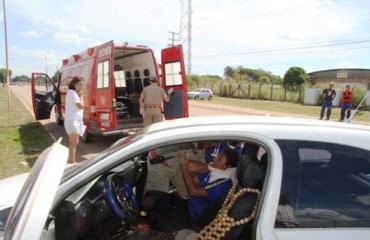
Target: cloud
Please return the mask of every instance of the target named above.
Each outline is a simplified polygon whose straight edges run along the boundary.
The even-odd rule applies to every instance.
[[[21,32],[21,36],[27,38],[35,38],[40,37],[43,35],[35,31],[30,30],[30,31],[25,32]]]
[[[60,42],[79,43],[90,42],[91,40],[92,39],[82,37],[76,33],[68,33],[58,32],[54,34],[53,37],[55,40]]]
[[[342,61],[340,62],[339,62],[335,64],[334,63],[335,68],[355,68],[359,67],[355,64],[349,61]]]
[[[46,19],[40,22],[45,25],[51,32],[54,31],[75,31],[80,32],[86,34],[90,34],[91,32],[87,27],[81,24],[78,24],[68,20],[64,20],[56,19],[54,20],[50,19]]]

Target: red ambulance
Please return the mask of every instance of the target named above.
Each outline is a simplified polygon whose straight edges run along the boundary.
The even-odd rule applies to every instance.
[[[139,96],[145,86],[149,85],[152,77],[159,79],[158,84],[166,90],[170,88],[174,89],[170,102],[163,102],[163,111],[165,120],[179,118],[188,117],[188,108],[187,89],[184,60],[181,45],[169,47],[161,51],[161,64],[159,68],[152,50],[145,46],[114,45],[113,40],[101,45],[89,48],[82,52],[62,61],[62,66],[56,83],[46,73],[32,72],[32,93],[34,113],[36,120],[49,119],[54,108],[56,123],[62,126],[65,108],[65,97],[68,90],[68,84],[74,76],[82,76],[84,80],[83,93],[85,105],[83,120],[87,127],[82,140],[86,142],[92,141],[93,135],[108,135],[122,133],[143,127],[143,119],[139,111]]]

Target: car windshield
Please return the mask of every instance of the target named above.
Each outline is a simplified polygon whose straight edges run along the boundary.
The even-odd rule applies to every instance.
[[[93,165],[102,160],[108,155],[109,155],[137,141],[142,138],[145,134],[145,129],[142,129],[142,130],[132,135],[122,138],[114,143],[114,144],[102,152],[98,154],[89,160],[80,162],[77,164],[72,165],[65,169],[61,182],[65,182],[77,173]]]

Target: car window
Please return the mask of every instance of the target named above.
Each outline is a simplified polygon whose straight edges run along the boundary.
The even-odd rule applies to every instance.
[[[280,200],[275,225],[276,228],[307,228],[366,227],[370,227],[370,152],[366,150],[335,144],[318,142],[298,141],[278,141],[283,153],[283,174]]]
[[[195,228],[202,229],[209,224],[212,231],[217,231],[218,227],[211,226],[212,221],[218,222],[224,219],[218,215],[224,201],[229,201],[229,196],[239,200],[228,202],[229,216],[236,219],[247,216],[257,209],[264,176],[264,170],[260,165],[257,155],[260,151],[266,152],[260,144],[242,139],[207,138],[203,137],[199,141],[193,138],[175,142],[158,144],[148,150],[144,147],[131,155],[125,156],[125,144],[130,144],[129,139],[117,142],[109,151],[119,158],[120,165],[110,167],[88,181],[61,200],[51,213],[50,226],[55,226],[56,239],[90,239],[92,235],[94,239],[111,239],[119,234],[124,238],[135,239],[136,234],[131,230],[137,225],[134,217],[138,216],[140,203],[147,192],[152,192],[172,193],[181,199],[190,197],[188,189],[183,177],[183,163],[193,165],[192,169],[197,169],[197,179],[194,183],[200,180],[207,195],[205,200],[198,196],[196,201],[201,202],[203,206],[197,204],[188,209],[189,213],[199,214]],[[250,220],[242,222],[233,228],[225,229],[224,234],[227,239],[251,239],[251,222]],[[160,211],[161,216],[154,214],[150,215],[154,220],[159,219],[165,228],[192,223],[189,218],[176,223],[177,217],[173,222],[166,220],[168,215],[174,213],[175,209],[169,209],[164,205],[168,211]],[[112,231],[103,231],[95,226],[106,226],[112,224]],[[228,164],[227,170],[219,169],[220,164]],[[240,192],[239,187],[250,191]],[[247,177],[249,172],[253,172],[253,177]],[[64,224],[67,222],[80,224]],[[116,154],[118,150],[121,154]],[[50,225],[44,227],[48,229]]]
[[[111,146],[90,159],[89,161],[82,161],[77,164],[70,166],[64,171],[63,176],[61,182],[64,182],[83,170],[92,166],[98,162],[100,161],[104,161],[105,157],[114,153],[118,151],[126,146],[135,142],[142,138],[144,133],[145,133],[146,129],[143,129],[135,134],[122,138],[118,140]]]

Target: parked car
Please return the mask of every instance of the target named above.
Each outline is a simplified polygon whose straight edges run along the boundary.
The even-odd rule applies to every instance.
[[[212,90],[205,88],[198,88],[193,90],[189,92],[188,93],[188,99],[192,99],[199,100],[199,99],[203,100],[205,99],[212,100],[213,96],[213,94]]]
[[[264,174],[260,175],[253,169],[247,152],[243,152],[238,161],[236,185],[222,201],[229,201],[220,209],[211,209],[210,213],[219,224],[196,230],[187,230],[189,234],[197,235],[200,230],[204,235],[222,232],[211,237],[211,239],[313,240],[333,239],[338,240],[351,239],[364,240],[370,237],[370,127],[344,123],[283,117],[259,116],[219,116],[215,117],[196,117],[160,122],[118,141],[109,148],[91,159],[64,167],[67,161],[68,150],[58,142],[43,152],[34,165],[9,215],[4,211],[0,212],[2,231],[7,218],[3,239],[126,239],[132,236],[132,218],[138,216],[138,204],[143,194],[141,182],[145,176],[146,157],[149,151],[160,147],[187,144],[191,146],[198,146],[205,141],[243,142],[245,146],[253,144],[258,146],[257,160],[259,168]],[[6,192],[0,192],[0,206]],[[225,214],[216,216],[219,210]]]

